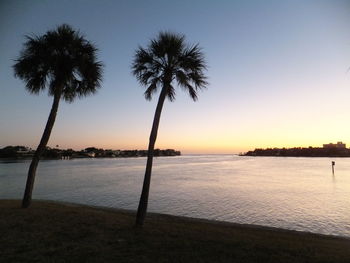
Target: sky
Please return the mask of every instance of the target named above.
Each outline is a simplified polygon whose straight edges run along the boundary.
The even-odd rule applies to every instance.
[[[174,102],[166,101],[164,105],[156,144],[157,148],[173,148],[186,154],[197,153],[237,153],[259,148],[273,147],[320,146],[324,143],[342,141],[350,145],[350,1],[340,0],[241,1],[181,0],[177,1],[159,0],[140,1],[42,0],[0,0],[0,148],[10,145],[24,145],[35,148],[40,140],[53,100],[46,92],[36,95],[28,94],[22,81],[15,78],[12,67],[25,41],[24,36],[30,34],[41,35],[65,22],[78,30],[99,48],[98,59],[105,64],[102,87],[96,95],[76,100],[72,104],[61,102],[48,146],[79,150],[91,146],[108,149],[146,149],[157,100],[157,96],[151,101],[146,101],[143,95],[144,89],[131,74],[131,64],[136,49],[140,46],[144,47],[161,31],[170,31],[184,34],[188,44],[198,43],[204,52],[208,68],[206,72],[209,84],[206,90],[200,92],[198,101],[194,102],[179,88]]]

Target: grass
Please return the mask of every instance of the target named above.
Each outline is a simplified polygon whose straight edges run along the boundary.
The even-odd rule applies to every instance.
[[[299,262],[350,262],[350,239],[268,228],[216,222],[149,213],[143,229],[133,229],[135,216],[133,212],[99,208],[77,205],[39,201],[34,201],[30,209],[21,209],[19,200],[0,200],[0,262],[249,262]]]

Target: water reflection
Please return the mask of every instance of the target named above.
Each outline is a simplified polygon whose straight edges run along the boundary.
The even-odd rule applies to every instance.
[[[155,159],[150,196],[149,211],[243,223],[250,223],[329,234],[344,235],[350,236],[349,222],[350,216],[350,158],[335,158],[337,169],[334,174],[329,172],[331,159],[327,158],[289,158],[267,157],[243,157],[224,155],[203,155],[199,156],[161,157]],[[129,159],[87,159],[43,161],[39,164],[33,198],[58,200],[136,210],[144,173],[146,158],[131,158]],[[22,198],[26,174],[30,161],[0,162],[0,198]]]

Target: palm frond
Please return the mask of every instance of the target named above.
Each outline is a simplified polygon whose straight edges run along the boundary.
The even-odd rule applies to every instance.
[[[173,86],[170,84],[167,88],[167,97],[172,103],[175,100],[176,96],[176,92]]]
[[[196,101],[198,98],[197,91],[196,89],[191,86],[193,85],[187,84],[187,90],[190,96],[193,100],[194,101]]]
[[[144,94],[146,99],[149,100],[151,100],[154,93],[156,93],[159,85],[160,85],[160,81],[161,82],[159,77],[155,77],[153,78],[149,81],[150,83]]]

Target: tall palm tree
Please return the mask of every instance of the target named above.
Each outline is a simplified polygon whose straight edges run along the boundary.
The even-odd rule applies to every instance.
[[[26,36],[26,41],[18,59],[15,60],[14,68],[15,76],[21,79],[25,82],[27,91],[33,94],[37,94],[43,90],[48,89],[48,94],[53,97],[53,104],[44,131],[29,168],[25,191],[22,203],[23,208],[29,207],[31,203],[32,194],[36,171],[40,158],[47,145],[55,120],[60,100],[62,99],[70,103],[77,97],[83,97],[95,93],[100,86],[102,73],[102,63],[96,60],[96,55],[97,49],[90,43],[78,32],[71,28],[69,25],[64,24],[49,32],[41,36]]]
[[[206,66],[203,53],[197,44],[192,46],[185,43],[185,36],[167,32],[160,32],[157,38],[150,41],[149,45],[146,49],[139,47],[136,52],[132,65],[132,74],[136,77],[140,84],[146,87],[145,96],[146,100],[151,100],[152,96],[160,89],[160,94],[154,117],[153,124],[149,139],[147,162],[142,191],[139,203],[136,220],[136,226],[140,227],[143,225],[147,209],[154,150],[162,108],[166,97],[172,102],[175,98],[175,91],[174,84],[186,91],[195,102],[197,99],[197,91],[206,87],[207,83],[205,74]]]

